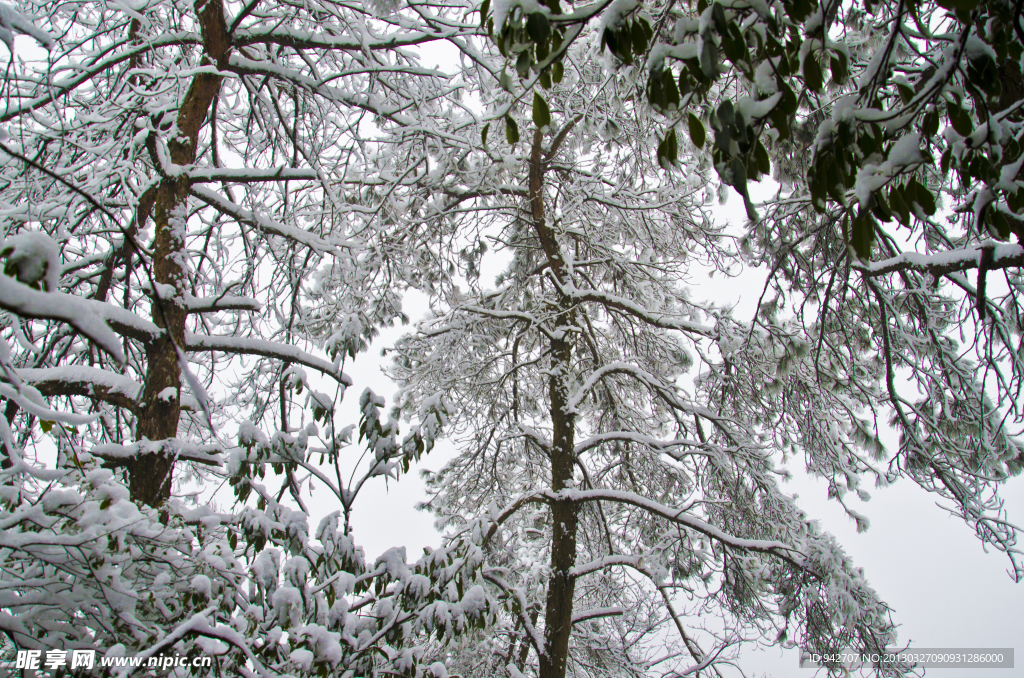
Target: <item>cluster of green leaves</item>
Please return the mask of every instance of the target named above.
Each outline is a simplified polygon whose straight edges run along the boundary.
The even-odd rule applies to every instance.
[[[601,48],[607,47],[612,54],[624,64],[633,64],[633,56],[642,56],[647,54],[654,32],[649,20],[645,17],[634,12],[616,26],[607,26],[602,33]]]
[[[758,103],[771,99],[770,105],[758,107],[759,115],[746,120],[725,108],[710,117],[717,136],[712,152],[721,178],[746,197],[746,181],[757,181],[770,167],[767,149],[770,140],[789,140],[798,107],[798,91],[822,92],[825,80],[821,62],[827,63],[834,83],[842,86],[849,78],[849,57],[846,49],[823,39],[824,35],[804,35],[803,25],[820,7],[814,0],[789,0],[761,15],[750,6],[744,9],[728,8],[723,3],[698,0],[695,17],[680,21],[676,35],[679,42],[650,60],[646,72],[646,99],[654,110],[670,118],[669,127],[661,137],[656,152],[659,163],[667,169],[678,164],[677,126],[685,124],[696,147],[703,148],[706,135],[702,121],[693,111],[695,106],[706,104],[714,84],[733,69],[752,82],[760,65],[769,65],[771,86],[755,93]],[[544,89],[559,81],[566,43],[578,34],[565,31],[566,19],[556,0],[543,11],[526,13],[515,5],[497,31],[490,13],[490,0],[485,0],[480,9],[482,22],[502,55],[512,61],[521,79],[536,71],[539,83]],[[651,56],[654,44],[669,42],[639,5],[603,28],[600,43],[625,67]],[[517,124],[511,115],[505,116],[506,140],[515,144],[520,138]],[[543,99],[538,93],[534,99],[534,121],[549,120]],[[501,85],[511,91],[511,80],[503,71]],[[747,199],[748,214],[755,215]]]
[[[757,215],[750,200],[746,181],[756,181],[770,172],[770,161],[767,151],[754,126],[746,121],[742,112],[735,110],[731,101],[727,99],[720,104],[716,114],[712,119],[712,124],[715,134],[715,142],[711,152],[716,169],[724,181],[735,188],[743,198],[748,217],[756,219]]]
[[[482,21],[490,36],[495,42],[502,56],[515,59],[515,70],[521,79],[526,79],[533,71],[540,74],[539,83],[546,89],[561,81],[564,71],[560,60],[549,60],[550,55],[560,52],[565,36],[565,28],[553,23],[547,14],[541,11],[525,13],[517,5],[495,35],[493,18],[489,17],[490,0],[484,0],[480,10]],[[547,0],[545,4],[553,16],[561,15],[559,0]],[[509,81],[504,81],[502,86],[507,86]]]

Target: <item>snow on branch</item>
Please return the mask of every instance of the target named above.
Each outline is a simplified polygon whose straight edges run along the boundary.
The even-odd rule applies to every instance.
[[[19,33],[34,37],[45,49],[50,49],[54,43],[53,37],[47,32],[36,27],[28,18],[5,3],[0,3],[0,37],[5,43],[12,55],[14,51],[14,33]]]
[[[627,555],[617,554],[603,557],[582,565],[574,566],[569,572],[570,577],[581,577],[591,573],[603,570],[610,567],[619,566],[624,566],[636,569],[642,569],[643,563],[643,557],[636,555]]]
[[[634,493],[614,490],[579,490],[570,489],[557,492],[546,490],[534,495],[549,501],[569,500],[577,502],[600,501],[609,501],[631,505],[701,533],[735,549],[772,554],[799,567],[803,565],[804,557],[798,549],[779,541],[746,539],[734,536],[698,518],[688,515],[682,510],[669,507]]]
[[[712,338],[716,337],[716,331],[714,327],[684,320],[668,314],[652,312],[648,309],[626,298],[594,290],[581,290],[570,282],[563,285],[552,275],[548,277],[563,295],[579,302],[587,302],[596,303],[632,316],[655,327],[663,329],[671,329]]]
[[[483,578],[499,587],[507,594],[516,598],[518,604],[516,608],[517,616],[526,633],[526,637],[540,656],[546,656],[546,647],[543,635],[539,631],[526,613],[529,606],[521,588],[513,586],[492,570],[486,570],[482,572]]]
[[[366,50],[392,50],[396,48],[412,46],[439,40],[443,40],[456,35],[462,31],[453,31],[448,34],[436,34],[417,32],[409,32],[387,36],[371,41],[355,40],[331,36],[326,34],[275,26],[271,28],[236,31],[232,42],[238,47],[256,44],[273,44],[300,49],[323,49],[362,52]]]
[[[144,343],[152,341],[162,336],[164,331],[153,322],[137,315],[129,310],[113,304],[95,300],[82,300],[83,303],[105,322],[116,333]]]
[[[862,271],[868,278],[906,270],[912,270],[931,274],[936,277],[979,267],[983,250],[992,248],[992,262],[989,269],[1000,269],[1024,265],[1024,248],[1019,244],[999,244],[989,241],[978,246],[970,248],[952,250],[930,255],[913,252],[906,252],[883,261],[863,263],[859,262],[853,264],[853,268]]]
[[[314,169],[281,166],[267,169],[243,168],[226,168],[208,167],[189,169],[188,174],[189,180],[194,183],[211,182],[246,183],[298,180],[320,181],[320,174]]]
[[[16,374],[26,383],[34,387],[44,396],[82,396],[109,403],[127,409],[134,409],[141,391],[141,385],[129,377],[98,368],[84,365],[68,365],[56,367],[15,369]]]
[[[572,617],[572,624],[574,625],[592,619],[613,616],[622,616],[625,612],[624,608],[617,606],[608,607],[595,608],[574,613]]]
[[[289,345],[277,342],[243,337],[201,335],[185,333],[185,350],[194,352],[203,351],[211,351],[243,355],[255,355],[293,362],[315,369],[331,377],[336,381],[346,387],[351,385],[351,379],[332,363]]]
[[[125,361],[120,339],[99,314],[94,312],[95,306],[78,297],[62,293],[38,291],[20,283],[5,275],[0,275],[0,308],[25,318],[54,320],[68,323],[121,363]]]
[[[161,48],[175,46],[202,45],[202,38],[198,33],[188,32],[170,32],[119,52],[115,51],[109,56],[90,65],[81,64],[71,71],[76,74],[69,78],[48,83],[44,90],[46,94],[26,102],[20,106],[3,110],[0,114],[0,123],[14,119],[47,105],[92,80],[99,74],[120,63],[128,61],[145,53],[156,51]],[[117,46],[129,44],[128,39],[124,39]]]
[[[201,298],[186,294],[184,306],[189,313],[210,313],[224,311],[253,311],[257,312],[262,310],[262,304],[254,298],[244,296],[222,295]]]
[[[194,186],[190,189],[191,193],[210,206],[240,222],[274,235],[285,237],[319,252],[328,252],[336,250],[335,245],[312,233],[278,221],[268,216],[256,214],[225,198],[216,192],[203,186]]]
[[[631,492],[604,489],[600,490],[584,490],[568,489],[557,491],[546,489],[522,496],[489,518],[490,526],[483,539],[486,543],[498,530],[500,525],[526,505],[532,503],[564,501],[580,502],[605,501],[631,505],[712,538],[731,548],[773,555],[797,567],[804,568],[806,557],[799,549],[779,541],[748,539],[734,536],[703,520],[687,514],[684,509],[673,508]],[[581,570],[575,574],[584,574],[593,570]],[[618,564],[630,564],[624,561]]]
[[[164,440],[154,441],[145,440],[125,445],[115,444],[102,444],[94,446],[89,453],[115,465],[123,465],[129,460],[141,456],[160,454],[170,455],[180,460],[185,460],[212,466],[219,466],[222,462],[221,455],[223,451],[221,447],[213,445],[199,445],[180,440],[175,438]]]
[[[683,457],[683,453],[679,452],[674,448],[685,447],[702,447],[706,446],[698,440],[679,438],[671,440],[663,440],[633,431],[623,431],[607,432],[593,435],[577,444],[574,451],[576,455],[609,442],[629,442],[638,444],[679,459]]]
[[[683,401],[676,397],[673,386],[664,382],[655,375],[635,365],[625,362],[614,362],[603,366],[593,372],[569,399],[566,406],[569,412],[574,411],[590,391],[594,389],[604,378],[617,374],[627,375],[638,381],[655,393],[669,406],[680,411],[698,415],[717,423],[729,421],[729,419],[707,408],[697,406]]]
[[[532,328],[537,330],[549,339],[553,338],[552,332],[541,323],[537,317],[529,313],[506,310],[492,309],[480,306],[463,306],[458,309],[459,310],[495,319],[513,319],[526,321]],[[442,325],[442,329],[434,331],[427,330],[423,330],[424,334],[429,337],[445,333],[450,331],[450,327],[446,325]],[[438,324],[445,318],[438,318],[434,324]]]

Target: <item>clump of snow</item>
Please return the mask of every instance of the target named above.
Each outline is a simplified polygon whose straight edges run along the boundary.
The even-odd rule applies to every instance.
[[[606,9],[601,18],[600,29],[611,28],[617,27],[629,13],[633,12],[638,6],[637,0],[613,0],[610,6]]]
[[[61,269],[59,247],[47,234],[35,231],[25,231],[5,238],[0,245],[0,256],[6,256],[4,272],[11,275],[24,284],[33,286],[42,281],[45,291],[55,291],[58,285]]]
[[[20,33],[33,37],[46,49],[53,47],[54,41],[51,35],[35,26],[28,18],[5,3],[0,3],[0,38],[7,46],[10,52],[14,54],[14,33]]]
[[[209,599],[212,597],[212,582],[208,576],[201,574],[196,574],[191,581],[191,589],[204,598]]]
[[[899,139],[890,150],[887,160],[879,165],[869,163],[864,165],[858,172],[854,190],[862,209],[866,207],[873,192],[884,186],[906,168],[923,162],[923,155],[920,149],[921,140],[918,132],[912,132]]]
[[[295,665],[299,669],[307,672],[311,670],[314,659],[314,653],[306,649],[295,649],[289,656],[289,661]]]
[[[238,431],[238,436],[239,444],[245,447],[249,447],[256,444],[261,444],[265,445],[267,441],[266,437],[260,429],[255,424],[247,420],[239,424]]]
[[[969,60],[973,61],[980,58],[988,57],[996,61],[997,55],[991,46],[972,32],[969,36],[965,48],[966,54]]]

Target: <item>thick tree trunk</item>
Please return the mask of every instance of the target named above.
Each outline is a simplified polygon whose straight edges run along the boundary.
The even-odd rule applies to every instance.
[[[548,586],[545,615],[545,651],[539,658],[540,678],[564,678],[567,666],[569,640],[571,636],[575,581],[570,572],[575,564],[577,548],[578,504],[570,499],[552,503],[552,533],[551,578]],[[551,454],[551,488],[556,492],[573,487],[575,434],[575,420],[568,408],[573,342],[571,332],[563,331],[551,343],[551,375],[549,381],[549,397],[553,431]],[[535,132],[530,162],[529,191],[533,223],[554,275],[561,282],[565,282],[564,261],[554,231],[547,226],[544,214],[543,184],[542,135],[539,130]],[[572,300],[563,298],[560,302],[561,312],[558,317],[558,324],[562,329],[576,325]]]
[[[179,403],[181,372],[175,345],[184,346],[186,311],[182,304],[186,287],[184,267],[187,202],[190,186],[187,177],[167,177],[159,185],[153,209],[154,235],[152,273],[161,290],[153,297],[151,314],[154,322],[168,333],[146,346],[147,368],[143,395],[137,418],[136,435],[138,440],[162,441],[176,436],[180,417]],[[178,166],[194,163],[199,132],[206,119],[211,103],[219,90],[222,78],[218,75],[203,73],[194,77],[177,116],[175,137],[168,141],[169,159]],[[170,455],[155,453],[137,456],[128,466],[132,499],[156,507],[170,496],[174,459]],[[222,67],[226,65],[230,41],[221,0],[197,0],[196,7],[204,41],[204,62]]]

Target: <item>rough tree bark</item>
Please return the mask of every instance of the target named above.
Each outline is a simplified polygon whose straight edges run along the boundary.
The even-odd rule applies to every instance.
[[[186,310],[183,304],[186,280],[183,266],[189,180],[186,176],[167,177],[159,183],[153,210],[155,232],[152,268],[154,281],[163,288],[159,294],[154,294],[151,313],[155,323],[166,330],[165,334],[146,345],[147,366],[143,396],[138,410],[136,436],[138,440],[161,441],[177,436],[180,414],[180,387],[181,373],[176,347],[184,346]],[[178,166],[194,163],[199,132],[205,122],[212,102],[219,91],[222,79],[220,75],[201,73],[194,76],[179,111],[167,145],[171,161]],[[174,459],[170,454],[150,453],[140,455],[128,463],[132,499],[156,507],[170,496]],[[224,69],[231,44],[221,0],[198,0],[195,5],[203,39],[203,62]],[[150,138],[150,149],[159,170],[159,162],[156,158],[155,139]],[[173,288],[171,295],[164,292]]]
[[[575,564],[577,551],[578,503],[567,499],[552,502],[551,578],[548,585],[545,616],[544,651],[539,658],[540,678],[565,678],[569,641],[571,637],[575,580],[570,571]],[[550,344],[551,372],[549,379],[550,412],[552,417],[551,488],[556,492],[572,487],[575,461],[575,417],[568,409],[573,347],[571,328],[575,326],[575,313],[572,300],[562,294],[559,299],[558,332]],[[555,232],[546,224],[543,191],[544,160],[542,152],[543,135],[538,129],[534,134],[529,167],[529,195],[532,221],[554,277],[561,284],[567,283],[564,261]]]

